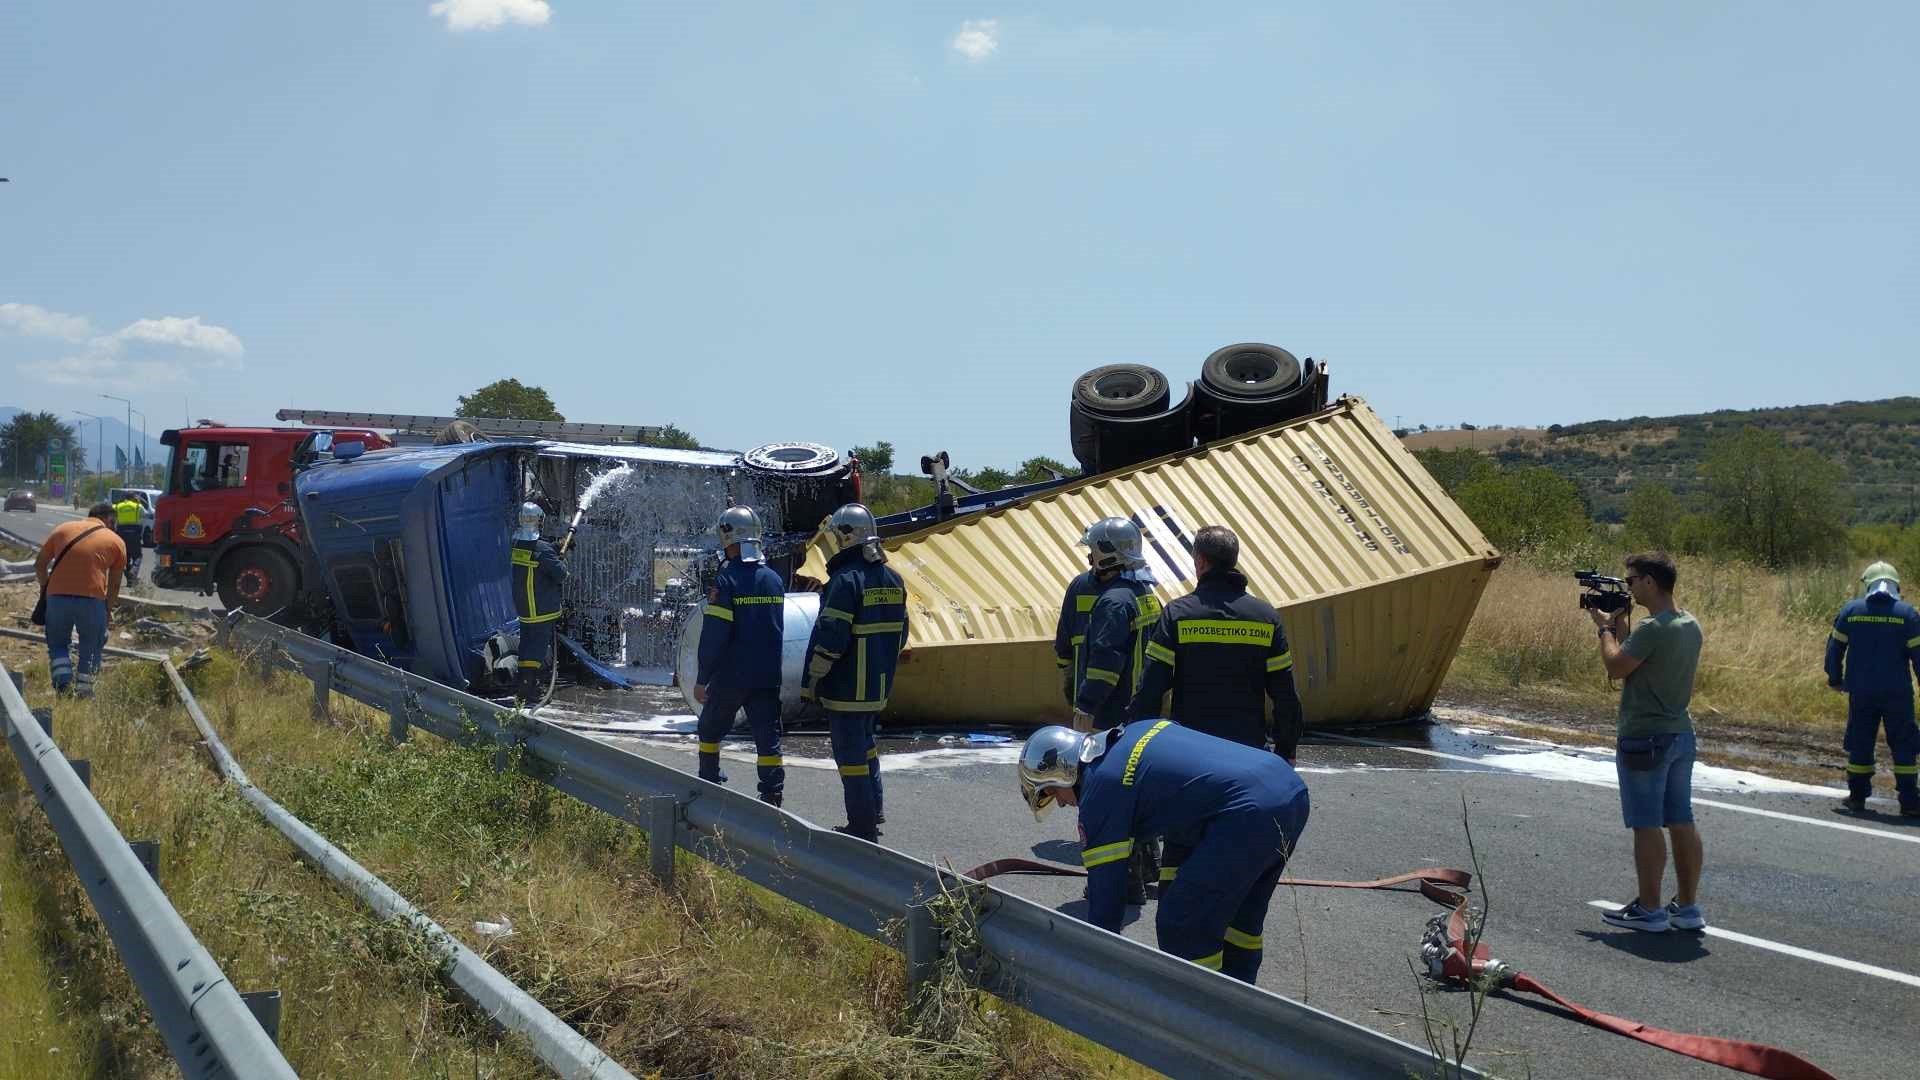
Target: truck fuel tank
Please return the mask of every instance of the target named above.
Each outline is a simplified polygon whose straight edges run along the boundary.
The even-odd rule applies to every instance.
[[[804,704],[800,696],[801,677],[813,628],[818,617],[820,594],[812,592],[790,592],[785,595],[780,697],[782,717],[787,720],[801,715]],[[686,619],[676,653],[677,681],[689,708],[697,713],[701,707],[693,699],[694,680],[697,674],[699,641],[706,619],[697,615]]]

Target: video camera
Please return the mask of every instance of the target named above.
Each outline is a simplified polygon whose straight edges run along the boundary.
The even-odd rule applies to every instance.
[[[1579,598],[1579,607],[1584,610],[1595,609],[1611,614],[1628,609],[1633,601],[1623,579],[1599,575],[1596,570],[1576,571],[1573,576],[1584,591]]]

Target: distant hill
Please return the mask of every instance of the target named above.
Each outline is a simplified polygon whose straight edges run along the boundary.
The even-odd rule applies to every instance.
[[[1507,466],[1545,465],[1577,482],[1599,520],[1618,520],[1623,516],[1625,496],[1635,482],[1655,481],[1668,485],[1688,503],[1697,503],[1703,492],[1699,469],[1711,440],[1749,426],[1777,431],[1791,444],[1809,447],[1848,469],[1856,522],[1913,522],[1920,498],[1920,396],[1880,400],[1596,421],[1544,428],[1452,430],[1408,434],[1403,440],[1410,449],[1479,448]]]

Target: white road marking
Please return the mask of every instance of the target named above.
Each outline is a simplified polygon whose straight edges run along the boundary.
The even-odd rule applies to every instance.
[[[1920,988],[1920,976],[1905,973],[1732,931],[1709,925],[1702,931],[1709,936],[1722,938],[1762,949]],[[1589,906],[1605,910],[1617,910],[1622,904],[1606,900],[1589,900]],[[1674,931],[1680,933],[1687,933],[1692,931]]]
[[[1730,803],[1696,798],[1693,805],[1710,807],[1910,843],[1920,844],[1920,832],[1900,833],[1839,821],[1833,821]],[[1489,771],[1525,775],[1515,770],[1502,770],[1481,759],[1422,748],[1405,746],[1384,741],[1320,732],[1315,732],[1316,737],[1347,743],[1390,749],[1418,755],[1485,766]],[[1566,776],[1565,781],[1616,790],[1618,784]]]

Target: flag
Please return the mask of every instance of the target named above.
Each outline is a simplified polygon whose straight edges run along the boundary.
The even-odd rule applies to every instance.
[[[135,468],[143,470],[145,467],[144,456],[141,447],[136,446],[134,452],[135,457],[134,462]]]
[[[127,460],[125,450],[121,447],[115,446],[115,469],[125,470],[127,464]]]

